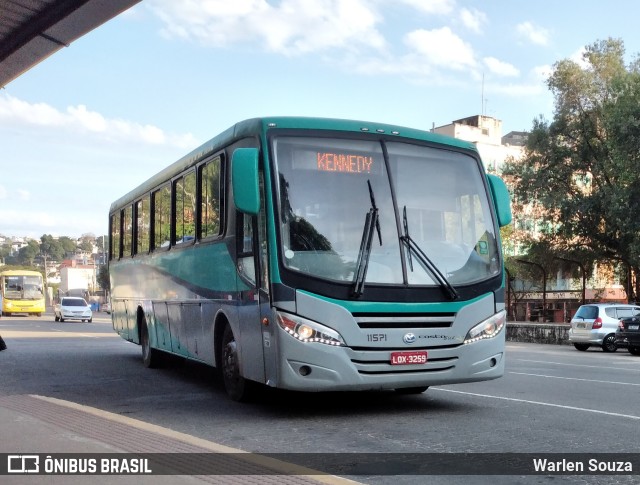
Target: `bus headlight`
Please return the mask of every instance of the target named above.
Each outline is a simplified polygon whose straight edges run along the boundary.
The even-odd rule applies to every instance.
[[[341,346],[345,344],[343,339],[338,332],[322,325],[304,318],[283,312],[277,311],[276,313],[279,326],[283,329],[290,335],[300,341],[312,343],[318,343],[336,346]]]
[[[480,340],[492,338],[499,334],[500,332],[506,324],[506,313],[504,310],[495,314],[472,328],[465,337],[464,344],[469,344]]]

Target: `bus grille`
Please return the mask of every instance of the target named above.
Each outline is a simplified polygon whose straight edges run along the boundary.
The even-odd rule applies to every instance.
[[[350,347],[350,359],[360,375],[432,374],[451,370],[455,367],[458,359],[453,349],[460,347],[459,343],[427,347],[417,347],[410,350],[426,350],[429,358],[425,364],[415,365],[390,365],[390,353],[394,351],[407,351],[407,348],[355,347]],[[451,327],[456,317],[456,313],[351,313],[359,328],[364,330],[373,329],[383,330],[406,329],[418,330],[423,329],[442,329]]]
[[[456,315],[455,313],[417,313],[395,314],[373,313],[352,313],[356,322],[361,329],[385,329],[408,328],[418,329],[422,328],[426,329],[431,328],[448,328],[452,325]]]

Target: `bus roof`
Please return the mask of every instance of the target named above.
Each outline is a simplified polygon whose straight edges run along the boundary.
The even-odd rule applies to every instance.
[[[400,126],[374,122],[340,119],[304,117],[289,117],[280,116],[272,117],[253,118],[239,122],[203,144],[112,203],[110,213],[130,203],[189,167],[233,142],[242,138],[259,137],[270,129],[278,128],[283,129],[319,130],[360,133],[382,134],[441,144],[477,152],[476,146],[472,143],[447,136],[421,130]]]

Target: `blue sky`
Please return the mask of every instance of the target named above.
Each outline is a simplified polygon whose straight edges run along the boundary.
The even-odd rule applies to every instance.
[[[585,45],[611,37],[623,39],[630,61],[640,50],[640,36],[636,35],[640,4],[632,0],[609,1],[423,0],[146,0],[59,51],[0,90],[0,235],[39,237],[44,234],[76,237],[86,233],[105,234],[110,203],[206,140],[240,120],[263,115],[296,115],[348,118],[391,123],[425,130],[468,116],[483,114],[503,120],[503,132],[529,130],[535,117],[553,118],[553,99],[544,82],[555,62],[567,58],[578,59]]]

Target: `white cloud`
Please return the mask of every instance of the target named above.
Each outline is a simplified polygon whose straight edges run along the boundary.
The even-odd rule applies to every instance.
[[[484,64],[489,68],[490,72],[502,76],[511,77],[515,77],[519,76],[520,72],[516,67],[509,63],[501,61],[496,58],[492,57],[485,57],[483,60]]]
[[[65,123],[64,115],[45,103],[37,103],[31,104],[11,96],[0,96],[0,121],[5,120],[12,122],[22,122],[36,125],[47,126],[63,126]]]
[[[486,87],[487,91],[511,97],[535,97],[540,99],[545,102],[549,99],[550,93],[546,85],[547,80],[552,70],[551,66],[546,65],[542,65],[534,68],[529,71],[522,82],[512,83],[489,83]]]
[[[582,46],[569,57],[572,61],[576,62],[582,69],[589,69],[590,65],[589,61],[585,57],[587,50],[585,46]]]
[[[487,17],[485,13],[480,11],[476,9],[471,9],[463,8],[460,13],[460,17],[462,22],[467,28],[476,33],[482,33],[482,26],[487,23]]]
[[[18,197],[21,201],[29,201],[31,197],[31,196],[30,192],[24,189],[17,189]]]
[[[454,9],[456,4],[455,0],[401,0],[401,2],[410,6],[423,13],[430,14],[437,14],[442,15],[451,13]]]
[[[549,44],[550,40],[550,35],[549,31],[541,27],[535,25],[527,21],[522,23],[518,24],[516,28],[518,33],[525,38],[530,42],[534,44],[545,46]]]
[[[0,200],[6,199],[8,197],[8,193],[5,187],[1,185],[0,186]]]
[[[150,0],[149,5],[164,23],[163,34],[169,37],[177,37],[198,41],[206,45],[221,47],[240,42],[258,43],[265,46],[267,50],[288,55],[293,55],[336,48],[347,48],[364,47],[380,49],[385,48],[385,40],[375,27],[381,19],[376,10],[366,0],[318,0],[313,2],[302,0],[283,0],[276,5],[264,0],[183,0],[179,2],[172,0]]]
[[[405,44],[421,57],[429,64],[438,67],[459,70],[475,67],[476,63],[474,56],[473,50],[469,44],[455,34],[447,27],[431,30],[420,29],[409,33],[405,37]]]
[[[7,228],[19,227],[24,228],[22,231],[18,231],[14,234],[25,234],[32,226],[39,226],[49,228],[57,227],[56,226],[58,222],[55,217],[48,213],[40,211],[33,211],[23,210],[19,211],[13,210],[0,210],[0,226]]]
[[[149,144],[178,146],[182,148],[190,148],[198,144],[192,134],[168,134],[159,128],[151,125],[145,125],[121,119],[110,119],[97,112],[89,110],[85,105],[69,106],[64,112],[44,103],[30,103],[8,95],[0,95],[0,124],[11,125],[17,123],[29,126],[54,128],[63,129],[68,132],[84,134],[88,132],[98,134],[104,139],[125,142],[141,142]]]

